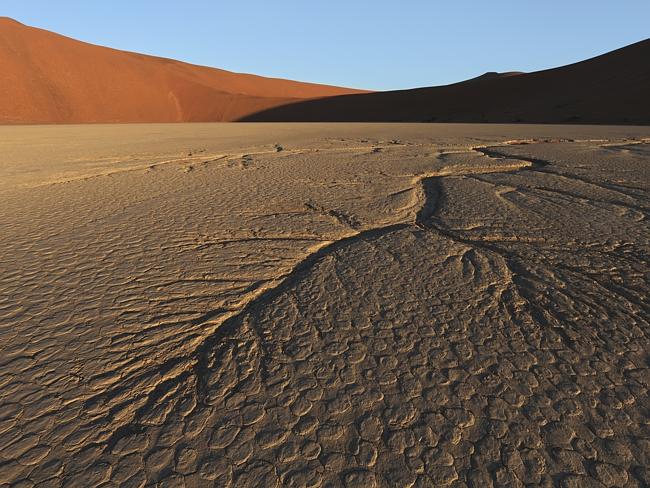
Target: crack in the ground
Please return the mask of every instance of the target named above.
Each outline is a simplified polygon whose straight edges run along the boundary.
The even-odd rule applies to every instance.
[[[528,308],[535,321],[554,330],[562,339],[568,347],[572,348],[574,341],[561,326],[552,324],[546,317],[545,311],[529,297],[525,293],[517,283],[520,279],[535,280],[534,276],[528,271],[519,258],[508,253],[498,247],[483,240],[465,238],[440,224],[434,216],[441,206],[437,205],[442,193],[440,178],[436,176],[422,179],[421,184],[424,197],[422,208],[416,216],[415,225],[422,230],[436,233],[455,242],[498,255],[502,258],[506,267],[511,274],[512,282],[518,295],[528,304]],[[533,165],[515,171],[537,171],[547,173],[542,168],[548,165],[548,162],[540,159],[517,156],[517,159],[529,162]],[[513,158],[492,147],[475,147],[473,150],[493,159],[500,160]],[[626,293],[606,287],[610,291],[631,301],[637,303]],[[598,281],[599,286],[606,286]],[[593,276],[588,276],[589,279],[594,280]],[[500,173],[513,172],[513,171],[505,171]]]
[[[560,327],[549,322],[540,308],[534,304],[530,297],[523,296],[516,281],[520,279],[534,279],[516,256],[509,255],[496,245],[484,241],[465,238],[442,225],[435,218],[442,196],[441,182],[444,177],[488,173],[513,173],[524,170],[546,172],[543,168],[550,163],[539,159],[524,157],[513,157],[499,151],[497,146],[488,147],[482,146],[470,149],[494,160],[519,160],[522,164],[488,168],[460,168],[466,171],[453,172],[448,170],[414,175],[411,189],[415,196],[414,208],[419,207],[411,222],[402,222],[358,231],[351,227],[352,234],[336,240],[323,240],[312,247],[312,251],[305,256],[285,274],[274,279],[268,280],[254,290],[254,294],[237,309],[209,311],[194,321],[192,325],[209,325],[210,330],[190,355],[192,359],[187,362],[189,370],[183,370],[171,378],[167,377],[164,382],[166,390],[173,384],[177,386],[192,378],[198,402],[209,406],[208,380],[212,371],[226,361],[229,355],[214,354],[219,350],[233,345],[228,340],[242,325],[247,316],[254,315],[302,279],[318,264],[339,250],[361,241],[373,241],[388,234],[409,228],[434,232],[450,240],[500,256],[511,275],[516,292],[524,299],[539,325],[551,327],[569,347],[574,343],[571,337]],[[261,363],[261,376],[268,374],[263,370],[264,358],[269,354],[264,349],[263,332],[257,324],[250,324],[251,331],[257,336],[261,351],[257,362]],[[152,403],[148,398],[142,407],[138,409],[131,421],[121,425],[120,431],[141,416]],[[160,369],[171,369],[178,364],[178,360],[170,360],[169,366],[160,365]],[[157,386],[151,393],[144,395],[158,397],[162,392]]]
[[[220,341],[241,326],[242,318],[263,308],[274,299],[299,281],[318,263],[338,250],[360,241],[373,240],[396,231],[414,227],[423,229],[429,227],[429,222],[437,208],[439,191],[431,191],[430,185],[438,182],[440,178],[451,176],[463,176],[465,172],[454,173],[447,170],[414,175],[412,189],[415,193],[420,209],[416,212],[412,222],[397,223],[364,230],[338,240],[325,242],[314,251],[305,257],[281,278],[275,280],[260,294],[247,303],[243,308],[223,321],[218,328],[197,350],[197,360],[193,368],[197,380],[196,386],[199,399],[205,399],[207,392],[205,380],[209,374],[208,364],[211,352]],[[504,168],[480,168],[485,173],[502,173],[519,171],[532,165],[543,164],[536,160],[516,158],[528,164],[516,165],[511,164]],[[490,248],[494,247],[468,240],[464,240],[455,235],[440,228],[431,227],[449,239],[467,244],[473,247],[483,247],[501,255],[499,251]],[[494,160],[513,159],[496,155],[486,147],[472,149]],[[261,331],[253,326],[258,337],[262,338]],[[476,173],[470,168],[462,168],[471,174]],[[267,356],[263,350],[262,357]]]
[[[407,223],[398,223],[378,228],[369,229],[335,241],[331,241],[305,257],[286,274],[282,278],[278,279],[261,294],[249,302],[239,311],[222,322],[213,335],[207,338],[197,351],[197,360],[194,369],[197,380],[197,392],[200,399],[207,397],[204,381],[208,374],[208,365],[210,352],[221,340],[239,327],[243,317],[265,307],[267,303],[271,301],[299,281],[318,263],[338,250],[362,240],[373,240],[392,232],[407,228],[411,225]],[[256,330],[257,335],[261,338],[260,330]]]

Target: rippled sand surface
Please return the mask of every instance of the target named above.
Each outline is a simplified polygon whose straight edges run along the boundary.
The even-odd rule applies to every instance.
[[[170,125],[0,127],[0,486],[333,487],[646,486],[650,485],[650,256],[650,129],[629,127],[365,124]]]

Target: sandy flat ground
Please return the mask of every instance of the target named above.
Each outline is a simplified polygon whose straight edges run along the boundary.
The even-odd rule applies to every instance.
[[[0,127],[0,486],[106,486],[331,487],[648,486],[650,482],[650,262],[650,129],[630,127],[365,124],[190,124]]]

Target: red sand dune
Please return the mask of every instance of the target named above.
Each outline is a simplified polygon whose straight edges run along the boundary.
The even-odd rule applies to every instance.
[[[558,68],[531,73],[491,73],[460,83],[445,86],[396,91],[348,95],[295,103],[270,109],[242,119],[249,121],[346,121],[371,122],[375,121],[440,122],[494,122],[640,124],[650,124],[650,38],[624,48],[578,63]]]
[[[92,45],[40,29],[30,27],[5,17],[0,17],[0,123],[55,123],[221,121],[234,120],[255,112],[299,99],[354,93],[359,91],[349,89],[241,74]]]
[[[389,121],[579,123],[650,124],[650,39],[586,61],[559,68],[532,73],[489,73],[467,81],[445,86],[373,93],[350,89],[241,74],[92,45],[25,25],[8,18],[0,17],[0,123],[169,122],[210,121]]]

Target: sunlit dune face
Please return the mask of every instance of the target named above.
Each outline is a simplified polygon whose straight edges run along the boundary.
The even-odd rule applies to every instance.
[[[177,61],[110,49],[81,42],[4,18],[0,20],[0,79],[4,88],[0,93],[0,123],[172,122],[223,121],[235,120],[254,113],[296,100],[358,92],[349,89],[241,74],[184,63]]]

